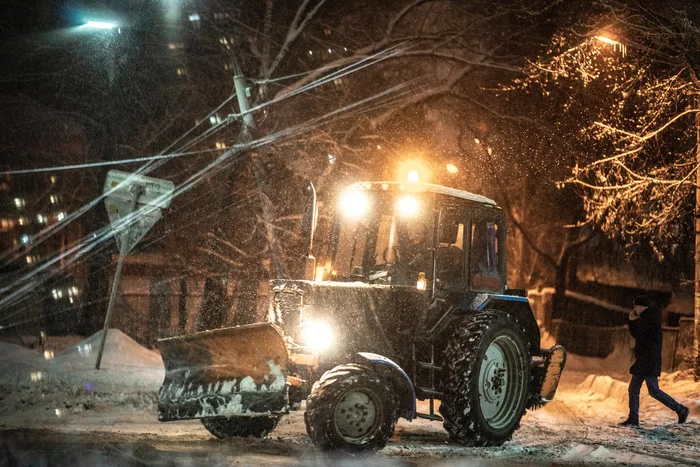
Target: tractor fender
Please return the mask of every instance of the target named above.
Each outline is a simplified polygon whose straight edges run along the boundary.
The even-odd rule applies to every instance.
[[[414,387],[409,377],[403,369],[393,361],[385,357],[378,354],[366,352],[358,352],[356,355],[358,363],[364,364],[370,367],[383,377],[390,381],[397,393],[399,406],[398,409],[399,416],[405,418],[411,422],[415,416],[416,410],[416,399]]]
[[[513,316],[523,329],[529,342],[530,351],[531,355],[540,355],[540,331],[530,305],[527,297],[510,295],[488,294],[484,301],[479,304],[475,311],[480,312],[486,309],[493,309],[505,312]]]

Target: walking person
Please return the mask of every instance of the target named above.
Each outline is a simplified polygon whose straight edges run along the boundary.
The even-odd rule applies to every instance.
[[[634,307],[629,316],[629,330],[635,341],[635,347],[634,351],[635,361],[630,370],[632,377],[628,388],[629,400],[629,418],[620,424],[624,426],[639,426],[639,413],[640,390],[644,381],[651,396],[678,414],[678,423],[686,423],[689,413],[689,409],[679,403],[659,388],[658,379],[661,373],[662,335],[661,315],[660,311],[647,296],[640,296],[634,299]]]

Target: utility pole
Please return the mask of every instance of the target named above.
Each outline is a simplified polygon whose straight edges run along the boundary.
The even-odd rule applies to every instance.
[[[278,276],[284,277],[284,265],[282,255],[282,250],[277,239],[276,234],[270,225],[273,217],[270,208],[268,198],[264,195],[265,180],[255,155],[251,155],[254,174],[260,195],[261,205],[266,226],[267,239],[271,250],[272,261]],[[240,112],[242,116],[243,126],[243,138],[245,142],[252,142],[254,133],[257,129],[248,98],[247,90],[243,73],[235,53],[232,53],[232,60],[234,68],[234,85]]]
[[[244,128],[243,131],[246,142],[250,142],[253,138],[253,134],[256,129],[255,121],[251,112],[247,94],[247,89],[245,83],[245,78],[235,53],[232,56],[234,71],[234,85],[240,112],[242,115],[242,120],[244,124]]]

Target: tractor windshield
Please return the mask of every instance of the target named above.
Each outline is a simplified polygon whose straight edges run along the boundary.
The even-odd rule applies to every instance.
[[[433,222],[432,196],[421,193],[408,193],[388,191],[348,191],[341,201],[336,227],[336,243],[333,267],[339,280],[361,280],[373,283],[416,286],[420,276],[426,284],[432,273],[432,258],[431,253]]]

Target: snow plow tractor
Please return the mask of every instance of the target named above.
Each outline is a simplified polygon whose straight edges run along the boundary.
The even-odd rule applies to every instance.
[[[504,214],[493,200],[464,191],[424,183],[368,182],[351,185],[341,196],[331,235],[328,261],[318,268],[309,252],[306,280],[271,280],[268,317],[261,322],[158,340],[166,372],[158,397],[160,420],[199,419],[216,437],[263,436],[272,430],[281,416],[306,405],[304,417],[310,440],[320,449],[359,452],[381,449],[391,437],[398,418],[420,417],[441,422],[454,441],[471,446],[497,446],[510,439],[526,410],[542,406],[553,399],[567,357],[564,348],[540,349],[540,332],[524,292],[506,289],[506,231]],[[308,233],[311,246],[314,227]],[[425,409],[417,411],[417,399]]]

